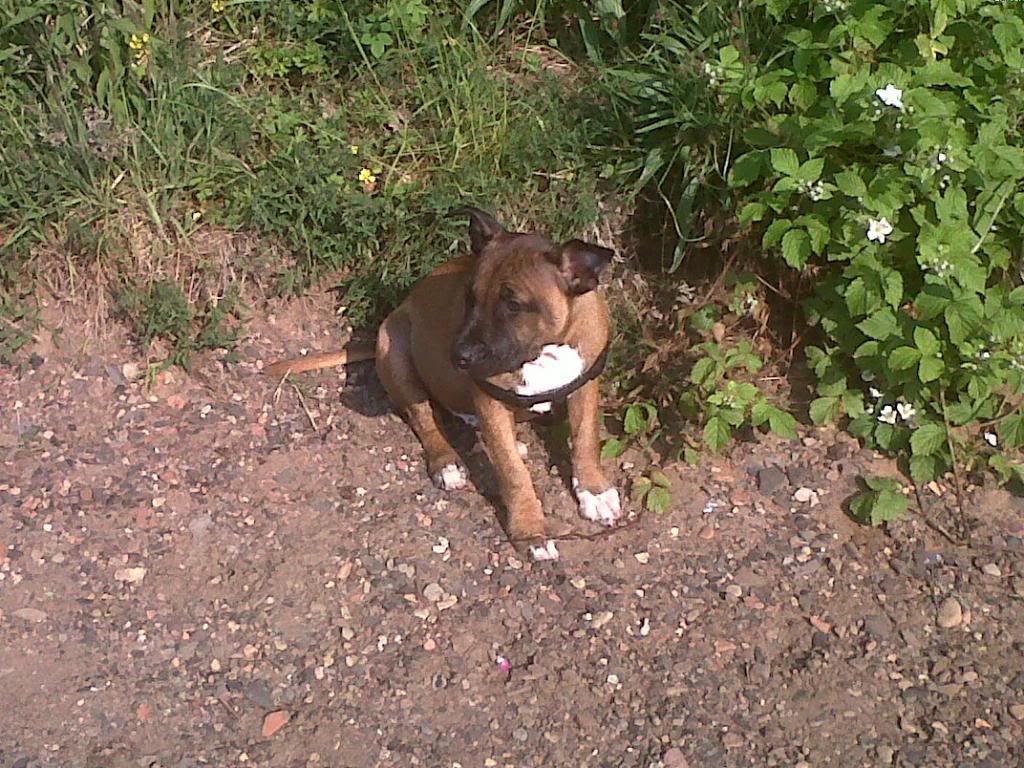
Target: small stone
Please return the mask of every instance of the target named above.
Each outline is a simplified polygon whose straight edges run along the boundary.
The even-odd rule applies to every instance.
[[[715,535],[715,531],[713,525],[706,525],[699,531],[698,535],[701,539],[705,540],[709,540],[713,539]]]
[[[426,599],[432,603],[436,603],[444,598],[445,592],[437,582],[431,582],[423,589],[423,594]]]
[[[633,554],[638,563],[643,564],[648,564],[650,557],[649,552],[644,551]]]
[[[436,606],[439,611],[443,611],[451,608],[458,603],[458,599],[454,594],[436,602]]]
[[[737,599],[741,597],[743,593],[742,588],[738,585],[734,584],[730,584],[725,588],[725,592],[727,596]]]
[[[592,621],[592,625],[595,629],[599,629],[609,622],[613,618],[614,614],[610,611],[601,611],[594,615]]]
[[[676,747],[672,747],[663,755],[662,760],[664,768],[689,768],[687,759],[680,749]]]
[[[115,580],[130,584],[140,583],[146,575],[147,569],[144,567],[129,567],[115,570],[114,576]]]
[[[21,619],[37,623],[45,621],[48,617],[47,613],[39,609],[28,607],[13,611],[14,616]]]
[[[216,672],[220,672],[222,668],[221,664],[218,659],[213,659],[210,663],[210,667],[211,671]]]
[[[787,479],[784,473],[776,467],[767,467],[758,471],[757,476],[758,489],[763,493],[768,495],[772,494],[785,484]]]
[[[812,507],[817,505],[819,502],[819,496],[815,490],[805,487],[800,487],[794,492],[793,499],[799,503],[809,503]]]
[[[1013,580],[1012,585],[1014,592],[1017,596],[1024,597],[1024,578],[1017,578]]]
[[[730,732],[723,737],[723,745],[728,749],[737,749],[743,746],[745,740],[738,734]]]
[[[271,709],[274,703],[270,687],[266,681],[260,680],[255,680],[243,689],[243,694],[247,699],[263,709]]]
[[[946,629],[954,628],[960,625],[963,619],[963,610],[961,605],[954,597],[948,597],[940,604],[937,615],[937,622],[940,627]]]
[[[890,747],[886,745],[882,745],[877,748],[876,752],[880,763],[883,766],[892,764],[895,757],[895,751]]]
[[[864,618],[864,627],[867,633],[879,639],[887,639],[892,636],[894,626],[890,618],[884,614],[879,615],[871,615]]]
[[[1009,712],[1013,718],[1019,721],[1024,720],[1024,704],[1017,703],[1009,706]]]
[[[982,571],[987,575],[995,577],[1001,577],[1002,575],[1001,569],[994,563],[988,563],[983,566]]]
[[[263,721],[261,732],[263,738],[270,738],[280,730],[290,719],[290,714],[284,710],[277,710],[266,715]]]

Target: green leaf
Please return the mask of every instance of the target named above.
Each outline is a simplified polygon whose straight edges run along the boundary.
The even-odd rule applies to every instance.
[[[883,279],[885,299],[888,304],[895,309],[902,303],[904,286],[902,275],[897,270],[890,270]]]
[[[932,456],[945,446],[947,442],[945,426],[934,423],[923,423],[912,432],[910,443],[913,455]]]
[[[918,326],[914,331],[914,340],[916,345],[922,356],[933,356],[937,355],[940,349],[940,343],[934,334],[926,328]]]
[[[625,443],[617,438],[610,438],[604,442],[601,451],[600,457],[602,461],[619,457],[625,450]]]
[[[907,370],[917,364],[921,357],[921,353],[917,349],[907,346],[901,346],[893,350],[888,357],[888,363],[890,368],[895,371]]]
[[[769,411],[769,425],[772,432],[781,437],[788,439],[795,439],[797,435],[795,418],[790,414],[773,407]]]
[[[835,184],[842,193],[850,197],[858,198],[863,197],[867,194],[867,188],[865,184],[858,174],[853,171],[847,170],[835,174]]]
[[[919,366],[919,378],[922,383],[927,383],[938,379],[944,371],[945,367],[941,359],[934,357],[922,357]]]
[[[765,232],[762,239],[762,245],[765,249],[769,249],[775,246],[780,241],[784,234],[792,228],[793,224],[789,219],[775,219],[768,227]]]
[[[735,162],[732,169],[730,180],[731,186],[735,187],[748,185],[760,178],[763,167],[763,151],[755,150],[740,156]]]
[[[938,462],[934,456],[916,455],[911,457],[909,463],[910,475],[915,484],[920,485],[926,484],[937,478],[938,474]]]
[[[806,263],[811,251],[810,241],[807,232],[803,230],[792,229],[787,231],[782,240],[783,257],[790,266],[797,269],[802,268]]]
[[[849,74],[840,74],[830,82],[829,89],[829,93],[839,107],[856,93],[864,87],[863,77]]]
[[[762,220],[769,209],[764,203],[756,202],[751,202],[744,205],[739,211],[738,218],[740,224],[745,225]]]
[[[840,397],[830,396],[828,397],[819,397],[812,401],[809,408],[809,413],[810,417],[815,424],[824,424],[834,422],[839,413]]]
[[[634,435],[646,430],[648,425],[645,409],[640,404],[634,404],[627,407],[624,422],[624,429],[627,435]]]
[[[869,337],[880,341],[884,341],[899,331],[896,318],[892,311],[888,309],[884,309],[871,315],[856,326]]]
[[[772,407],[768,401],[762,398],[753,404],[751,411],[751,424],[755,427],[760,427],[768,421],[770,411]]]
[[[791,86],[788,97],[790,102],[799,110],[806,110],[814,106],[817,100],[817,90],[814,84],[808,81],[800,81]]]
[[[784,148],[771,148],[770,153],[772,167],[778,172],[788,176],[792,176],[796,175],[800,167],[800,163],[796,153],[793,149],[782,147]]]
[[[976,306],[977,298],[974,302],[964,301],[958,301],[950,304],[945,308],[944,313],[951,340],[956,344],[961,344],[982,325],[982,317]]]
[[[998,434],[1001,440],[1002,445],[1007,448],[1015,448],[1024,444],[1024,416],[1018,414],[1014,414],[1004,419],[998,426]]]
[[[815,215],[806,215],[798,218],[795,223],[805,227],[810,238],[812,248],[815,253],[820,255],[831,240],[831,231],[821,216]]]
[[[714,416],[709,419],[703,430],[703,437],[705,445],[713,452],[717,453],[728,444],[731,437],[731,429],[728,424],[724,419]]]
[[[668,510],[671,506],[672,499],[670,491],[667,488],[656,486],[650,488],[645,497],[645,505],[648,510],[655,514],[661,514]]]
[[[865,281],[862,277],[857,277],[848,285],[845,295],[845,301],[850,315],[854,318],[865,315],[869,311],[874,308],[873,302],[869,302],[868,292]]]
[[[796,178],[807,183],[813,183],[819,179],[824,167],[824,158],[812,158],[802,164],[795,174]]]
[[[702,332],[710,331],[711,329],[718,320],[718,311],[716,305],[709,304],[695,311],[690,318],[690,325],[696,330]]]
[[[914,301],[914,305],[918,312],[919,318],[924,321],[929,321],[942,314],[951,301],[948,289],[938,286],[925,286],[923,290],[918,294]]]
[[[691,371],[690,378],[693,383],[706,388],[714,384],[716,366],[715,361],[710,358],[702,358],[695,363]]]
[[[905,496],[901,493],[885,490],[879,492],[871,508],[870,521],[872,526],[878,526],[885,522],[889,522],[899,518],[906,512],[908,504]]]
[[[655,486],[659,486],[665,488],[671,488],[671,481],[664,473],[658,470],[653,470],[650,476],[652,481]]]

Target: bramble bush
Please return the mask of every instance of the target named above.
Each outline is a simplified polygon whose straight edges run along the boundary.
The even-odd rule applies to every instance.
[[[737,190],[740,222],[754,225],[766,252],[779,254],[791,268],[812,273],[817,287],[808,312],[822,334],[806,352],[819,384],[809,413],[817,424],[846,418],[849,430],[870,446],[906,456],[911,479],[925,484],[950,469],[954,460],[994,469],[1004,480],[1023,470],[1002,452],[1023,445],[1024,287],[1018,287],[1024,219],[1024,150],[1020,145],[1024,100],[1024,20],[1011,6],[972,1],[815,3],[763,0],[757,3],[780,27],[782,42],[768,67],[748,60],[733,46],[722,47],[717,60],[723,99],[738,100],[753,118],[744,135],[751,148],[734,162],[729,179]]]
[[[719,42],[703,59],[665,23],[646,37],[650,46],[626,65],[606,74],[619,100],[633,115],[631,127],[645,154],[634,172],[669,188],[683,248],[695,209],[731,210],[767,258],[775,257],[812,280],[814,292],[804,309],[817,334],[805,351],[818,383],[809,416],[818,423],[842,421],[868,445],[903,457],[913,481],[924,484],[958,465],[991,468],[1005,481],[1024,472],[1012,457],[1023,442],[1024,288],[1019,287],[1024,223],[1024,151],[1021,147],[1024,23],[1015,4],[959,0],[908,2],[756,0],[735,12],[732,30],[725,33],[711,2],[689,11],[689,20],[707,24],[703,40]],[[731,431],[720,428],[725,390],[704,404],[705,445],[719,447]],[[884,519],[893,496],[879,484],[856,509],[867,519]],[[750,422],[752,413],[731,413],[726,428]],[[712,364],[701,360],[693,375],[697,384]],[[697,155],[698,135],[709,149],[703,159]],[[728,376],[722,385],[739,388]]]

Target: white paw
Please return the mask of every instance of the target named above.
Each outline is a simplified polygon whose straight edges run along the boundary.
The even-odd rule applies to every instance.
[[[530,545],[529,549],[531,557],[535,562],[550,561],[557,561],[560,557],[554,540],[547,540],[543,546],[535,545]]]
[[[516,440],[516,446],[517,452],[521,458],[526,459],[528,456],[528,446],[523,442]]]
[[[574,491],[578,502],[579,513],[583,518],[607,526],[613,525],[623,516],[619,494],[616,488],[611,487],[597,494],[585,490],[581,490],[578,486],[578,481],[574,477],[573,482]]]
[[[458,464],[448,464],[438,473],[433,478],[435,484],[439,489],[447,491],[453,491],[465,489],[468,484],[466,470]]]

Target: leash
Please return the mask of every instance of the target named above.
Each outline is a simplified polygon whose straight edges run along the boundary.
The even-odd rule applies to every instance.
[[[620,524],[590,533],[584,532],[574,528],[555,536],[507,538],[508,542],[514,545],[518,544],[542,542],[548,539],[555,541],[595,541],[615,535],[639,526],[644,516],[644,509],[642,505],[636,515],[629,517]]]
[[[610,346],[610,341],[602,350],[592,365],[575,379],[567,384],[548,392],[529,395],[520,394],[512,390],[502,388],[484,379],[474,379],[475,383],[481,390],[494,399],[517,408],[529,408],[540,403],[559,402],[564,400],[587,383],[597,377],[603,372],[606,365]]]

